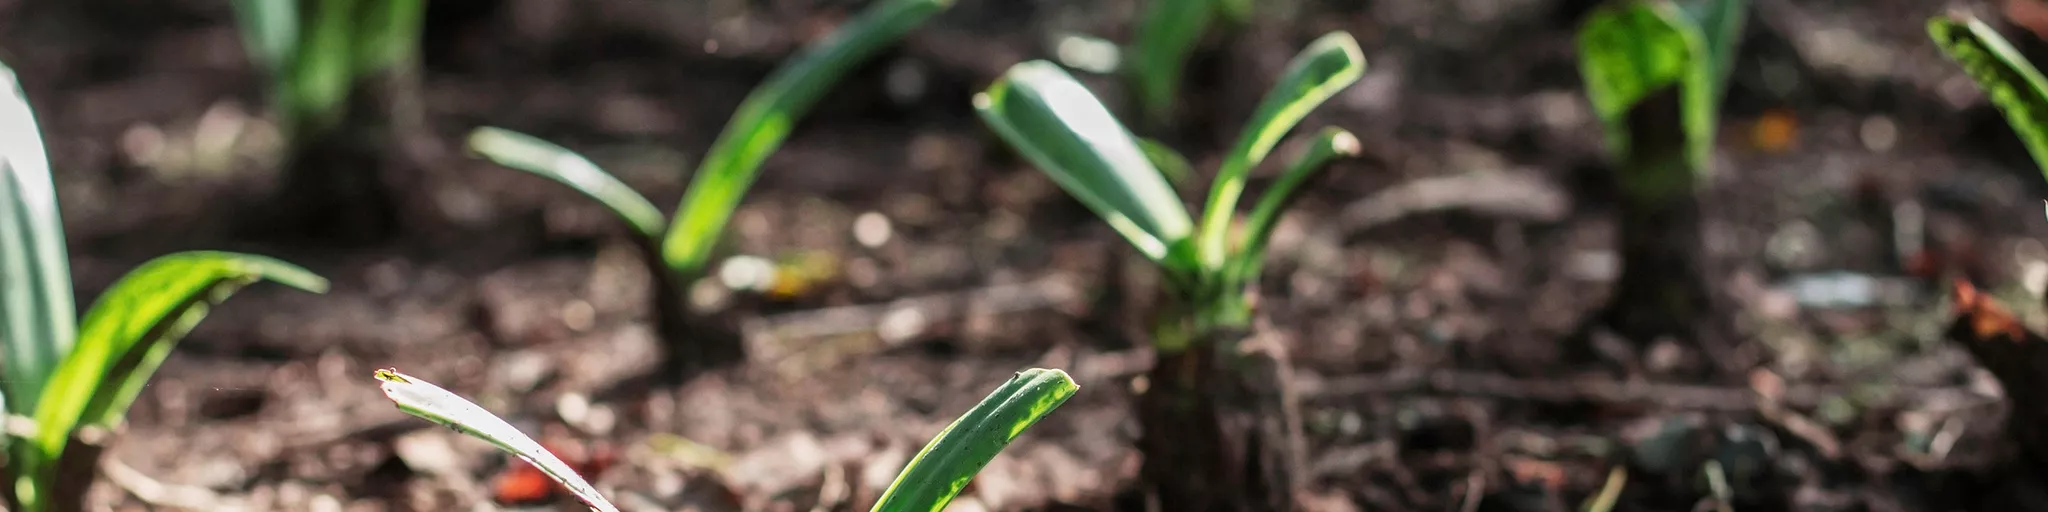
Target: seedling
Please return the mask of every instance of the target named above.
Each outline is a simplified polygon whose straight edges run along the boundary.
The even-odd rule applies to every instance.
[[[470,134],[469,148],[501,165],[554,179],[606,205],[633,229],[646,251],[650,269],[658,276],[655,304],[659,334],[671,343],[684,343],[704,322],[687,320],[685,293],[690,283],[703,276],[725,226],[768,156],[784,141],[796,123],[844,74],[952,4],[952,0],[883,0],[790,59],[747,96],[699,166],[672,220],[663,218],[651,202],[585,158],[565,148],[522,134],[494,127],[479,128]],[[683,360],[725,357],[711,353],[737,354],[737,340],[727,341],[734,346],[705,351],[701,346]]]
[[[1018,373],[933,438],[906,466],[871,510],[878,512],[941,511],[991,459],[1026,429],[1040,420],[1077,392],[1078,387],[1065,372],[1055,369],[1030,369]],[[400,410],[488,442],[532,465],[560,483],[593,511],[612,512],[618,510],[562,460],[488,410],[426,381],[391,370],[378,370],[375,374],[384,393]]]
[[[1360,78],[1366,64],[1351,35],[1338,31],[1317,39],[1298,55],[1260,105],[1218,171],[1199,221],[1192,217],[1134,137],[1074,77],[1047,61],[1019,63],[974,100],[976,109],[996,134],[1106,222],[1161,271],[1165,305],[1156,317],[1151,342],[1159,354],[1139,416],[1146,424],[1146,474],[1168,510],[1243,509],[1255,495],[1287,500],[1286,484],[1247,478],[1244,454],[1200,454],[1243,447],[1249,424],[1224,418],[1244,409],[1264,409],[1280,399],[1265,393],[1278,388],[1243,381],[1274,376],[1245,368],[1237,341],[1249,331],[1253,311],[1247,290],[1257,277],[1272,228],[1300,185],[1336,157],[1357,154],[1360,145],[1352,134],[1336,128],[1323,129],[1262,196],[1241,229],[1233,231],[1231,223],[1250,171],[1315,107]],[[1296,445],[1292,439],[1268,439],[1259,446],[1284,451]],[[1239,467],[1219,467],[1227,461],[1240,461]]]
[[[1992,28],[1969,14],[1961,12],[1929,19],[1928,30],[1931,38],[1949,59],[1959,64],[1987,95],[2004,116],[2044,175],[2048,177],[2048,80],[2006,40]]]
[[[1621,0],[1593,10],[1578,31],[1580,66],[1589,100],[1606,130],[1608,146],[1617,163],[1615,178],[1622,196],[1621,225],[1622,275],[1610,303],[1599,320],[1629,338],[1643,343],[1665,334],[1696,341],[1716,337],[1715,297],[1704,272],[1700,211],[1694,188],[1710,168],[1719,105],[1744,21],[1745,0]]]
[[[89,308],[82,321],[76,316],[64,238],[51,174],[33,114],[10,69],[0,64],[0,73],[9,89],[0,96],[0,206],[0,270],[0,329],[0,347],[5,353],[0,397],[10,417],[33,419],[33,433],[10,430],[2,439],[9,453],[7,495],[13,510],[36,512],[48,510],[83,510],[82,498],[96,467],[99,446],[87,432],[101,433],[120,428],[127,409],[176,344],[217,303],[244,286],[265,278],[312,292],[324,292],[327,281],[299,267],[261,256],[218,252],[182,252],[153,259],[120,279]]]
[[[231,0],[244,43],[253,61],[271,77],[270,94],[292,137],[313,136],[338,122],[354,87],[363,79],[413,64],[417,51],[426,0]]]

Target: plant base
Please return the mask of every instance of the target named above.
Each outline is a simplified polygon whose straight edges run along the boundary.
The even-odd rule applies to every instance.
[[[1620,217],[1621,273],[1610,299],[1595,320],[1642,347],[1661,337],[1672,337],[1700,350],[1721,372],[1739,376],[1754,364],[1753,357],[1738,354],[1733,346],[1727,305],[1718,296],[1708,272],[1700,203],[1693,194],[1685,193],[1659,201],[1626,201]]]
[[[1138,399],[1138,414],[1143,427],[1139,447],[1144,457],[1142,476],[1148,499],[1156,500],[1157,510],[1186,511],[1292,511],[1303,471],[1299,413],[1287,384],[1292,368],[1283,350],[1266,338],[1247,337],[1245,332],[1216,333],[1187,351],[1160,354],[1148,377],[1149,386]]]

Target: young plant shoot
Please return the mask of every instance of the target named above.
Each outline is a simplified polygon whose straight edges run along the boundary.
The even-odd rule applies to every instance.
[[[952,4],[952,0],[881,0],[825,38],[795,54],[747,96],[701,162],[673,218],[666,220],[650,201],[582,156],[537,138],[499,128],[481,127],[468,137],[471,150],[504,166],[554,179],[606,205],[635,230],[657,282],[653,305],[659,334],[670,347],[669,357],[678,364],[696,366],[715,365],[742,355],[737,334],[689,312],[685,295],[691,283],[703,276],[728,221],[770,154],[784,141],[796,123],[842,76]]]
[[[1136,139],[1074,78],[1048,61],[1018,63],[973,101],[986,124],[1014,149],[1098,215],[1161,271],[1165,302],[1154,323],[1152,344],[1159,353],[1140,407],[1147,484],[1166,510],[1287,510],[1300,455],[1295,422],[1285,414],[1284,357],[1272,351],[1243,351],[1238,344],[1250,331],[1253,312],[1248,293],[1257,276],[1271,230],[1297,188],[1334,158],[1358,153],[1360,143],[1349,133],[1332,127],[1316,133],[1306,152],[1286,166],[1282,176],[1262,196],[1240,230],[1231,229],[1249,173],[1314,108],[1361,77],[1366,64],[1351,35],[1339,31],[1317,39],[1295,58],[1260,105],[1220,167],[1199,220],[1191,216]],[[1263,453],[1231,452],[1258,445]],[[1254,466],[1265,474],[1249,474]]]
[[[1243,22],[1253,5],[1247,0],[1147,0],[1145,4],[1125,61],[1125,71],[1148,128],[1159,128],[1171,124],[1188,60],[1220,16],[1227,23]]]
[[[416,102],[418,50],[427,0],[231,0],[244,45],[252,62],[270,78],[268,93],[285,139],[282,184],[271,206],[278,214],[254,216],[268,229],[282,228],[288,233],[317,230],[325,237],[383,235],[396,227],[395,209],[419,170],[388,147],[408,133],[400,110]],[[370,98],[383,102],[374,108],[352,107]],[[359,94],[370,90],[385,94]]]
[[[120,279],[89,308],[82,322],[76,317],[66,248],[51,174],[33,114],[10,69],[0,64],[0,79],[8,89],[0,94],[0,239],[10,240],[0,247],[0,283],[0,350],[4,350],[4,374],[0,374],[0,387],[7,415],[34,419],[35,433],[24,437],[0,436],[8,452],[6,497],[12,511],[82,510],[86,486],[94,479],[102,434],[119,428],[128,408],[180,338],[190,331],[212,306],[243,286],[265,278],[317,293],[326,290],[326,281],[294,265],[261,256],[215,252],[183,252],[153,259]]]
[[[2004,116],[2044,175],[2048,177],[2048,80],[2023,56],[1990,26],[1964,12],[1930,18],[1928,29],[1931,38],[1948,58],[1960,65]]]
[[[877,512],[935,512],[943,509],[989,461],[1027,428],[1039,421],[1077,392],[1078,387],[1065,372],[1055,369],[1030,369],[1018,373],[933,438],[906,466],[871,509]],[[490,443],[532,465],[561,484],[589,508],[601,512],[614,512],[618,510],[567,464],[503,420],[470,401],[423,380],[391,370],[378,370],[375,374],[385,395],[401,410]]]
[[[1615,156],[1615,178],[1621,197],[1621,232],[1622,274],[1609,304],[1596,321],[1641,344],[1666,334],[1693,341],[1722,366],[1734,364],[1720,347],[1727,343],[1715,293],[1705,270],[1700,208],[1694,187],[1710,169],[1719,104],[1742,30],[1745,0],[1621,0],[1594,10],[1580,27],[1578,37],[1580,64],[1587,95],[1606,132],[1609,150]]]

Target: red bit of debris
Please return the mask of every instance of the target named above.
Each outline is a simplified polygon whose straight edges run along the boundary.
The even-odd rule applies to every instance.
[[[1959,279],[1955,281],[1953,294],[1958,322],[1968,322],[1976,340],[1991,340],[2001,337],[2008,341],[2016,342],[2026,340],[2028,334],[2022,324],[2005,308],[1994,299],[1977,290],[1967,281]]]
[[[515,460],[493,479],[492,486],[493,499],[501,505],[512,506],[528,506],[553,502],[566,496],[565,488],[534,465]],[[541,441],[542,446],[559,457],[586,480],[594,480],[613,464],[616,458],[615,451],[606,446],[593,447],[580,442]]]

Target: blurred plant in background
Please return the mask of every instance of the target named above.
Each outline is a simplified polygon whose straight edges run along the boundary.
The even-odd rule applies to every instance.
[[[735,327],[692,313],[687,295],[692,284],[705,275],[714,250],[723,239],[725,226],[769,156],[782,144],[796,124],[842,76],[952,4],[952,0],[883,0],[872,5],[829,35],[792,56],[745,98],[697,168],[673,218],[665,218],[653,203],[587,159],[567,149],[531,136],[489,126],[473,131],[468,141],[471,150],[501,165],[553,179],[604,204],[632,229],[655,282],[652,308],[658,334],[669,349],[670,366],[703,367],[733,361],[744,355]]]

